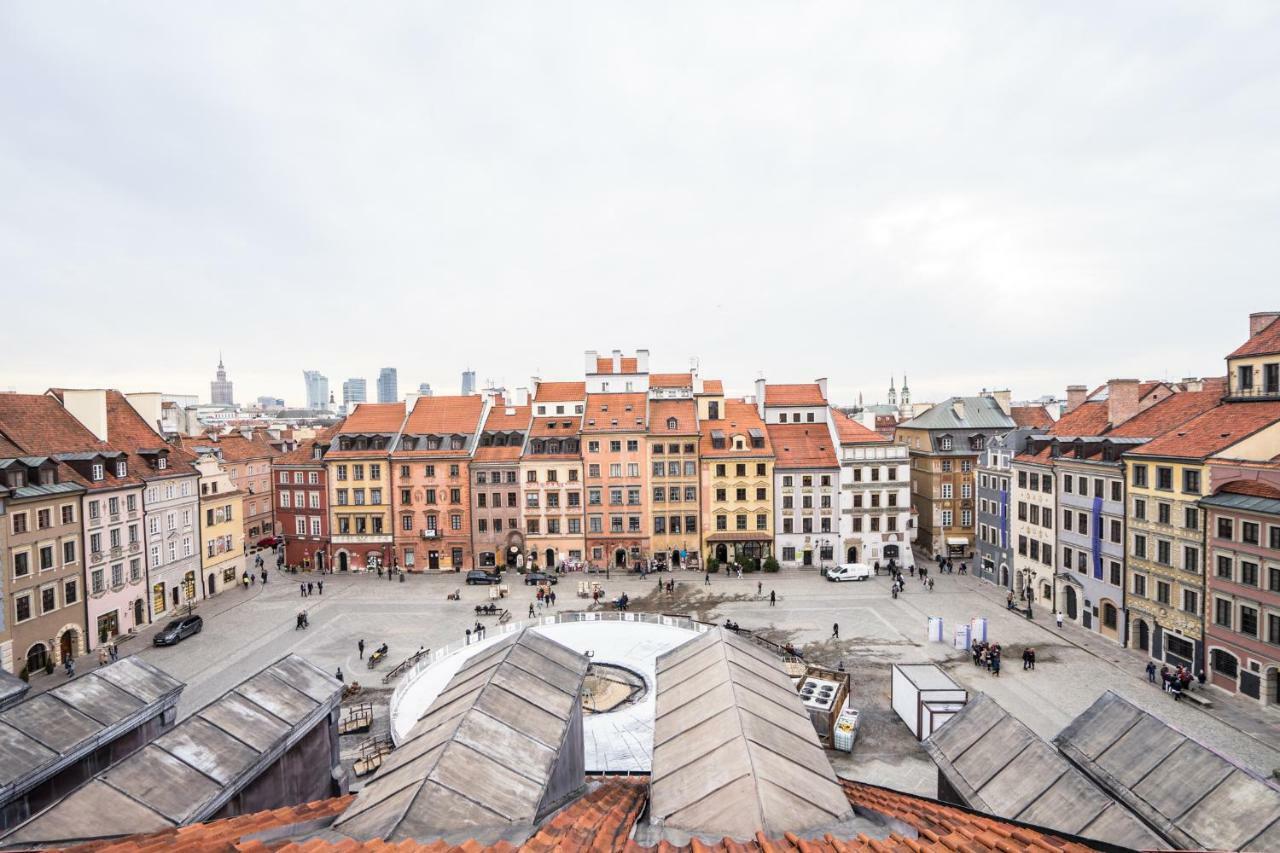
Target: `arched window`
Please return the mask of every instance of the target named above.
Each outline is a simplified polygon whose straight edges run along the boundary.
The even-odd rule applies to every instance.
[[[677,418],[673,417],[669,417],[666,422],[666,426],[668,430],[674,430],[677,428],[678,424]]]

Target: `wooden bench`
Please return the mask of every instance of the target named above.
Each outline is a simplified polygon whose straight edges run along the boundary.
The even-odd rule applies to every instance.
[[[338,729],[339,735],[367,732],[371,728],[373,715],[371,703],[362,703],[348,708],[347,715],[339,721]]]

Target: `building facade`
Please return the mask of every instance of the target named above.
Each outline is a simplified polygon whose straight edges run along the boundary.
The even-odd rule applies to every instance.
[[[840,543],[839,527],[840,467],[823,408],[822,422],[790,424],[770,423],[766,427],[774,455],[774,553],[782,567],[827,569],[839,562],[836,553]]]
[[[309,567],[325,571],[330,568],[329,515],[329,494],[324,454],[330,443],[330,431],[323,431],[311,439],[302,442],[293,451],[276,457],[272,462],[276,524],[276,529],[285,542],[284,558],[287,565]]]
[[[1003,434],[1017,426],[1010,414],[1009,392],[990,392],[979,396],[951,398],[900,424],[895,431],[895,441],[907,447],[910,453],[912,502],[919,524],[918,539],[921,546],[936,555],[960,559],[971,558],[974,553],[976,502],[974,494],[977,463],[992,435]]]
[[[395,558],[399,567],[409,571],[461,571],[475,566],[472,544],[470,461],[487,413],[487,402],[482,396],[426,396],[416,400],[391,455],[395,529]]]
[[[211,383],[211,392],[210,401],[212,406],[235,406],[234,400],[233,383],[227,379],[227,374],[220,354],[219,361],[216,371],[215,379]]]
[[[235,587],[245,567],[244,530],[241,520],[243,495],[236,488],[225,468],[212,450],[204,450],[194,464],[200,482],[199,519],[201,550],[201,569],[203,594],[207,598]]]
[[[350,378],[342,384],[343,412],[349,413],[358,404],[367,402],[367,384],[365,378]]]
[[[892,562],[896,568],[905,569],[915,564],[912,545],[914,530],[911,509],[908,449],[833,409],[830,418],[839,443],[840,475],[840,555],[845,562],[887,566]]]
[[[755,403],[746,400],[724,399],[722,395],[708,394],[699,400],[700,413],[704,409],[709,417],[700,420],[700,447],[703,533],[702,554],[722,564],[750,560],[762,560],[772,555],[774,532],[774,455],[763,420]]]
[[[532,410],[523,394],[524,404],[516,405],[499,396],[493,400],[471,460],[471,515],[473,546],[477,567],[488,569],[502,568],[514,570],[523,564],[526,550],[521,512],[522,494],[520,459],[529,430]]]
[[[1280,464],[1274,461],[1260,464],[1214,462],[1209,465],[1211,493],[1199,502],[1206,517],[1208,560],[1206,615],[1207,672],[1213,685],[1229,693],[1238,694],[1268,706],[1280,705]]]
[[[1024,453],[1014,457],[1011,466],[1013,516],[1011,537],[1014,545],[1013,568],[1015,593],[1028,600],[1052,604],[1056,545],[1055,526],[1055,487],[1051,464]]]
[[[399,399],[397,369],[393,367],[383,367],[380,372],[377,382],[378,403],[394,403]]]
[[[394,542],[392,523],[392,482],[390,470],[390,453],[405,422],[406,408],[403,403],[385,404],[364,403],[359,405],[341,424],[325,457],[331,515],[330,543],[332,568],[337,571],[372,570],[391,565]]]
[[[985,451],[979,458],[977,468],[977,521],[975,541],[975,561],[974,574],[986,581],[997,584],[1007,589],[1013,589],[1014,549],[1012,535],[1012,459],[1025,449],[1026,431],[1015,430],[1005,434],[996,434],[987,438]]]
[[[330,397],[328,378],[316,370],[309,370],[303,372],[305,387],[306,409],[318,411],[327,409]]]
[[[632,566],[650,558],[650,538],[646,523],[651,516],[648,503],[649,490],[647,397],[645,391],[588,393],[581,431],[582,450],[589,509],[599,507],[601,511],[587,513],[586,547],[588,560],[595,566],[610,565],[617,568]]]
[[[650,545],[655,565],[660,568],[695,568],[700,566],[700,464],[698,455],[699,431],[691,381],[681,397],[663,396],[665,390],[651,387],[649,406],[648,464],[651,487],[649,528],[651,536]]]

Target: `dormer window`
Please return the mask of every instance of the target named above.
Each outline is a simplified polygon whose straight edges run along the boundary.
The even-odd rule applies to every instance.
[[[322,450],[319,446],[313,447],[313,459],[317,459],[317,460],[322,458]]]
[[[122,460],[116,462],[115,471],[115,475],[118,477],[123,477],[127,476],[127,462]]]
[[[158,470],[163,470],[167,468],[167,457],[161,456],[157,458],[156,466]]]
[[[950,451],[953,447],[953,441],[952,437],[948,435],[939,437],[939,450],[944,451]]]
[[[455,436],[451,440],[451,449],[455,450],[459,450],[463,449],[464,444],[464,440],[460,437]]]
[[[96,482],[104,480],[105,474],[105,468],[103,464],[97,463],[92,465],[91,472],[91,479]]]
[[[427,450],[436,450],[440,449],[440,438],[433,436],[427,439]]]

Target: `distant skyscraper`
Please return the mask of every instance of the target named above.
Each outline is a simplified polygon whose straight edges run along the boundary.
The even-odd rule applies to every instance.
[[[418,392],[420,396],[430,397],[433,393],[429,383],[424,382],[419,384]]]
[[[383,367],[380,372],[377,382],[378,403],[390,403],[398,401],[398,392],[397,369],[393,367]]]
[[[475,394],[475,372],[472,370],[464,370],[462,374],[462,379],[461,392],[463,396]]]
[[[330,399],[329,384],[328,379],[317,371],[313,370],[304,371],[304,379],[306,387],[306,408],[313,410],[325,410]]]
[[[362,378],[351,378],[343,383],[343,407],[345,412],[350,412],[354,404],[367,401],[366,380]]]
[[[220,352],[215,381],[211,381],[211,404],[216,405],[234,406],[233,383],[227,380],[227,376]]]

